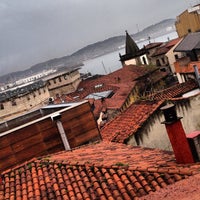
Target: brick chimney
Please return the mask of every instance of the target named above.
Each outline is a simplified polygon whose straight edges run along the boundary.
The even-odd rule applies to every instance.
[[[194,159],[189,145],[187,140],[185,132],[182,126],[181,120],[181,117],[177,117],[176,109],[174,104],[170,104],[161,108],[161,109],[163,112],[165,119],[164,123],[168,134],[169,139],[171,143],[175,156],[177,163],[184,164],[190,163],[194,163]]]

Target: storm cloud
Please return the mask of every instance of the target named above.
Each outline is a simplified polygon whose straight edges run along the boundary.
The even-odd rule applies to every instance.
[[[141,30],[150,25],[158,22],[164,19],[170,18],[174,18],[191,5],[199,2],[195,1],[178,1],[170,0],[166,1],[158,0],[102,0],[98,1],[90,0],[16,0],[9,1],[7,0],[0,0],[0,31],[1,35],[0,40],[0,71],[1,75],[14,71],[21,70],[28,68],[32,65],[53,58],[68,55],[89,44],[106,39],[110,37],[124,34],[124,30],[128,30],[130,34],[137,32],[138,27]]]

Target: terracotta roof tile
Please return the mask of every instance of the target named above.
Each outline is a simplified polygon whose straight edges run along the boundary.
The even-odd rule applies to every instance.
[[[143,148],[114,143],[103,142],[89,145],[69,151],[65,151],[38,159],[34,159],[21,165],[2,173],[3,180],[1,184],[0,197],[10,199],[97,199],[135,199],[159,190],[175,182],[188,178],[189,174],[198,173],[200,168],[200,164],[184,165],[176,164],[173,153],[160,150]]]
[[[108,109],[120,109],[124,103],[126,99],[134,87],[137,82],[138,78],[140,78],[151,71],[153,70],[140,66],[128,65],[107,75],[102,76],[98,77],[95,79],[87,79],[82,81],[79,86],[76,92],[66,95],[73,100],[74,97],[74,101],[81,100],[83,99],[90,94],[98,92],[104,92],[102,91],[112,90],[114,95],[110,98],[106,98],[106,105]],[[99,111],[102,107],[99,102],[101,102],[99,100],[97,104],[95,99],[95,109],[96,107],[95,115],[99,116]],[[157,72],[153,72],[156,74],[154,78],[158,78],[155,81],[167,75],[164,73],[156,71]],[[100,86],[98,87],[95,86]]]
[[[156,43],[151,43],[146,45],[145,48],[147,49],[151,49],[159,46],[163,44],[162,42],[154,42]]]
[[[106,124],[101,130],[101,134],[103,139],[108,141],[124,143],[125,140],[130,136],[137,132],[138,130],[144,123],[162,104],[165,100],[174,98],[181,95],[197,87],[197,83],[191,80],[187,82],[180,84],[175,85],[162,91],[160,91],[148,97],[150,100],[138,102],[133,104],[125,111],[120,114],[111,121]]]
[[[158,47],[157,48],[155,52],[151,55],[153,57],[165,54],[175,45],[181,40],[181,38],[177,38],[172,40],[171,40],[165,43],[164,43]]]

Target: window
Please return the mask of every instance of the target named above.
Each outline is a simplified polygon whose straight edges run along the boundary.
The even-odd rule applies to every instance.
[[[176,60],[179,58],[178,55],[179,54],[176,54],[174,55]]]
[[[157,66],[161,66],[160,60],[158,59],[157,58],[156,63]]]
[[[12,106],[16,106],[17,105],[15,100],[11,100],[11,102]]]
[[[3,103],[0,103],[0,110],[4,110],[4,107]]]
[[[165,60],[162,56],[161,60],[162,58],[162,63],[165,64]]]

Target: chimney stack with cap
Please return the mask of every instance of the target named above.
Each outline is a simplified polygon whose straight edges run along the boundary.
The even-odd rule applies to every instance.
[[[164,123],[168,134],[169,139],[171,143],[175,156],[177,163],[184,164],[190,163],[194,163],[194,159],[189,145],[187,140],[185,132],[182,126],[181,120],[181,117],[177,117],[176,109],[174,104],[170,104],[161,108],[161,109],[163,112],[165,119]]]

